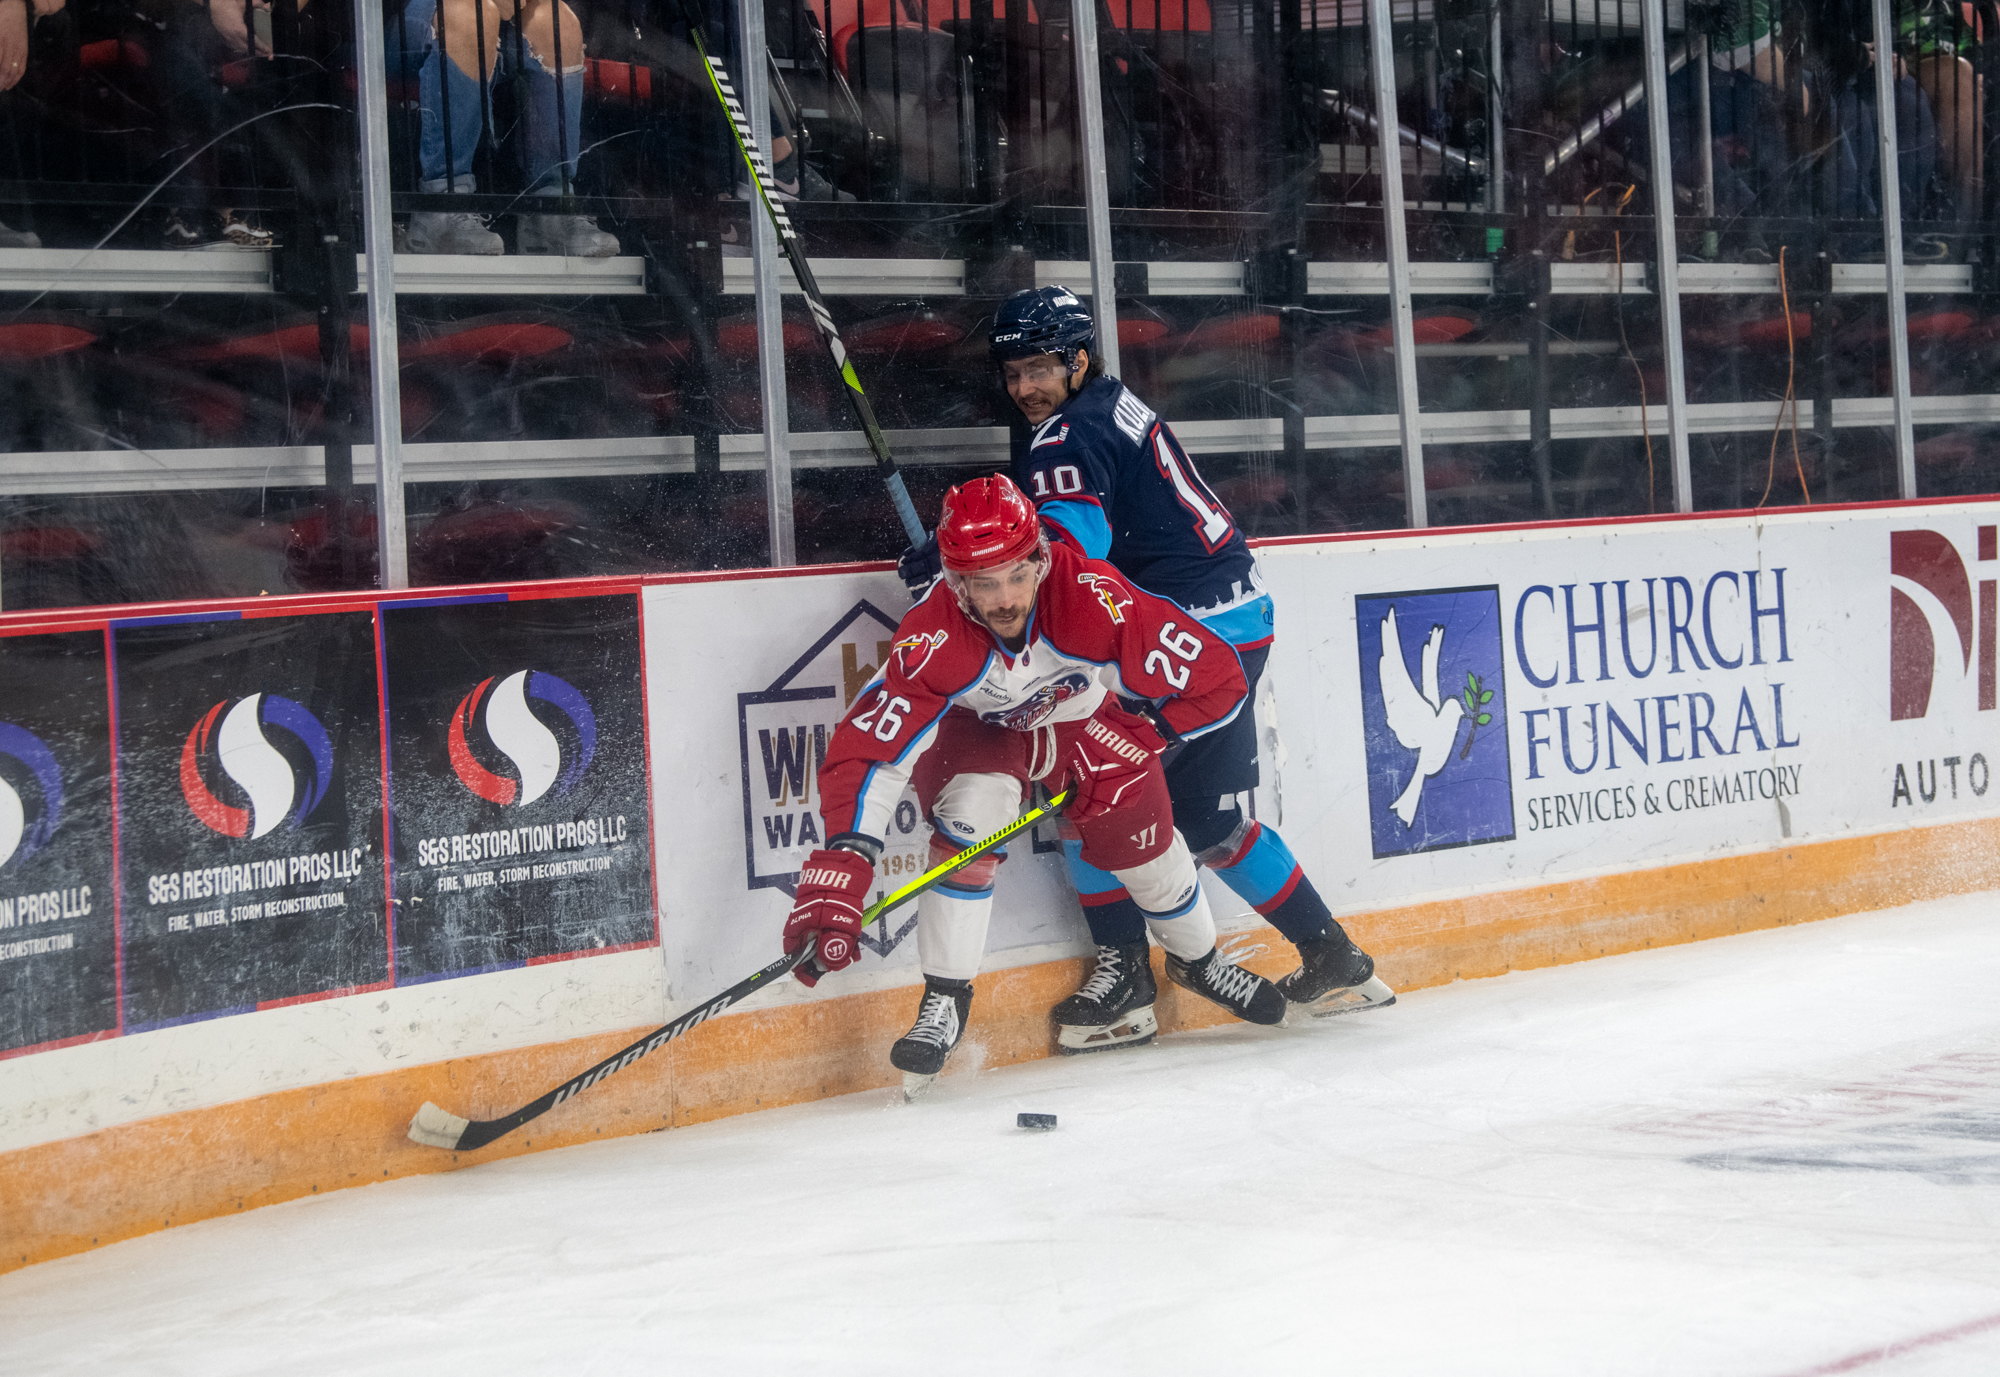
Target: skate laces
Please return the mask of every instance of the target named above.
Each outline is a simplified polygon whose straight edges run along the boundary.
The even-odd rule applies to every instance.
[[[1221,957],[1233,965],[1240,965],[1251,958],[1264,954],[1270,950],[1268,944],[1253,940],[1249,935],[1230,940],[1226,945],[1218,943],[1218,951]]]
[[[1121,978],[1123,963],[1120,951],[1114,947],[1101,947],[1098,952],[1095,969],[1077,993],[1083,998],[1101,1002],[1113,991]]]
[[[946,1046],[953,1040],[957,1019],[956,1001],[950,994],[927,991],[915,1024],[907,1035],[908,1040]]]
[[[1212,954],[1203,975],[1204,983],[1233,1004],[1247,1006],[1259,980],[1256,975],[1226,961],[1219,951]]]

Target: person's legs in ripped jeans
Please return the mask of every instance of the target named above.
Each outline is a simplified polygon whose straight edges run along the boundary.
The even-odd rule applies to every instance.
[[[568,191],[580,149],[584,61],[581,27],[572,9],[558,0],[411,0],[388,24],[387,45],[391,70],[417,70],[420,92],[420,190],[430,194],[475,192],[474,156],[488,130],[512,143],[530,194],[562,195]],[[528,212],[519,217],[518,247],[524,252],[606,257],[617,252],[618,242],[584,217]],[[417,252],[500,253],[502,241],[471,214],[418,213],[410,222],[410,247]],[[492,88],[501,80],[514,82],[516,116],[508,130],[494,130]]]
[[[499,16],[493,0],[408,0],[400,10],[390,10],[385,22],[385,64],[390,77],[416,76],[419,88],[419,191],[426,194],[472,194],[478,190],[473,160],[486,130],[491,127],[491,88],[499,46]],[[504,252],[503,240],[486,226],[484,217],[471,212],[418,211],[412,214],[407,225],[407,248],[416,253],[495,255]]]
[[[585,59],[581,27],[574,12],[561,0],[502,0],[505,32],[499,58],[502,70],[514,81],[516,126],[507,132],[521,167],[527,196],[568,197],[573,191],[581,145]],[[613,256],[619,251],[618,241],[585,216],[527,210],[517,221],[517,245],[521,252],[594,257]]]

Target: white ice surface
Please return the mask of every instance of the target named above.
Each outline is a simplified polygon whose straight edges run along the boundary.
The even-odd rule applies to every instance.
[[[906,1108],[879,1092],[323,1196],[167,1232],[0,1277],[0,1373],[184,1374],[1074,1373],[1220,1374],[1285,1370],[1363,1374],[1869,1374],[1880,1377],[2000,1373],[2000,933],[1995,896],[1975,896],[1409,994],[1394,1008],[1283,1030],[1228,1028],[1133,1050],[978,1073],[971,1042],[928,1100]],[[1058,1113],[1054,1133],[1016,1131],[1017,1110]]]

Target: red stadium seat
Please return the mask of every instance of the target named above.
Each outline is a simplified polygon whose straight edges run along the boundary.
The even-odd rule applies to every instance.
[[[865,356],[930,353],[956,345],[970,333],[968,327],[960,322],[942,317],[927,308],[887,314],[858,324],[841,332],[849,352]]]
[[[179,350],[178,357],[186,361],[206,363],[264,360],[276,361],[316,360],[320,357],[319,326],[315,323],[304,323]],[[352,355],[366,355],[369,343],[369,330],[364,324],[349,324],[349,348]]]
[[[1207,0],[1107,0],[1113,25],[1122,30],[1145,32],[1211,32],[1212,22]]]
[[[1477,320],[1455,312],[1438,312],[1415,318],[1412,323],[1413,344],[1422,345],[1452,343],[1477,329]],[[1393,333],[1390,324],[1360,330],[1356,336],[1356,343],[1364,347],[1393,347]]]
[[[1785,347],[1789,340],[1796,342],[1809,339],[1812,332],[1811,314],[1807,311],[1792,312],[1789,332],[1784,314],[1770,318],[1747,322],[1738,327],[1737,340],[1743,345],[1755,348]]]
[[[585,97],[643,108],[650,105],[652,93],[651,69],[642,65],[592,58],[586,60],[585,85]]]
[[[950,35],[937,27],[938,21],[951,16],[949,0],[931,5],[930,24],[926,24],[923,0],[849,0],[835,0],[825,16],[832,26],[830,51],[842,76],[852,79],[865,60],[861,58],[861,48],[870,31],[902,30],[895,43],[925,43],[949,49],[955,45]]]
[[[97,341],[98,335],[78,326],[56,323],[22,322],[0,324],[0,362],[32,362],[64,355],[86,348]]]
[[[757,357],[758,344],[756,320],[753,314],[745,314],[726,319],[719,324],[717,332],[718,347],[725,358],[735,360],[753,359]],[[816,345],[818,337],[814,329],[803,321],[789,318],[783,320],[782,331],[784,349],[787,355],[808,350]]]
[[[1274,311],[1226,314],[1201,322],[1183,336],[1181,342],[1184,349],[1258,348],[1277,338],[1281,329],[1280,318]]]
[[[427,339],[402,341],[399,360],[405,364],[422,361],[473,362],[504,366],[519,360],[555,352],[572,344],[573,337],[569,331],[541,322],[513,322],[476,325]]]
[[[1167,322],[1158,318],[1121,316],[1118,322],[1118,339],[1121,349],[1136,349],[1150,347],[1167,338],[1172,333],[1172,326]]]
[[[78,49],[79,64],[83,69],[96,72],[125,69],[144,70],[150,66],[150,58],[145,48],[129,40],[107,39],[84,44]]]

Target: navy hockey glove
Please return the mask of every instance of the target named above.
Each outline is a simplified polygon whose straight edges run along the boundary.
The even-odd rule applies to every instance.
[[[795,902],[784,928],[783,950],[787,955],[798,951],[810,938],[818,937],[815,955],[794,968],[793,975],[810,988],[821,976],[846,967],[858,958],[858,940],[866,894],[874,876],[874,864],[867,857],[845,849],[824,849],[811,852],[801,871]]]
[[[914,600],[920,600],[942,573],[942,566],[936,532],[931,532],[921,544],[909,546],[898,559],[898,572]]]
[[[1112,812],[1123,804],[1136,799],[1154,758],[1165,745],[1149,721],[1108,701],[1072,739],[1069,776],[1072,797],[1064,812],[1072,822],[1083,822]]]

